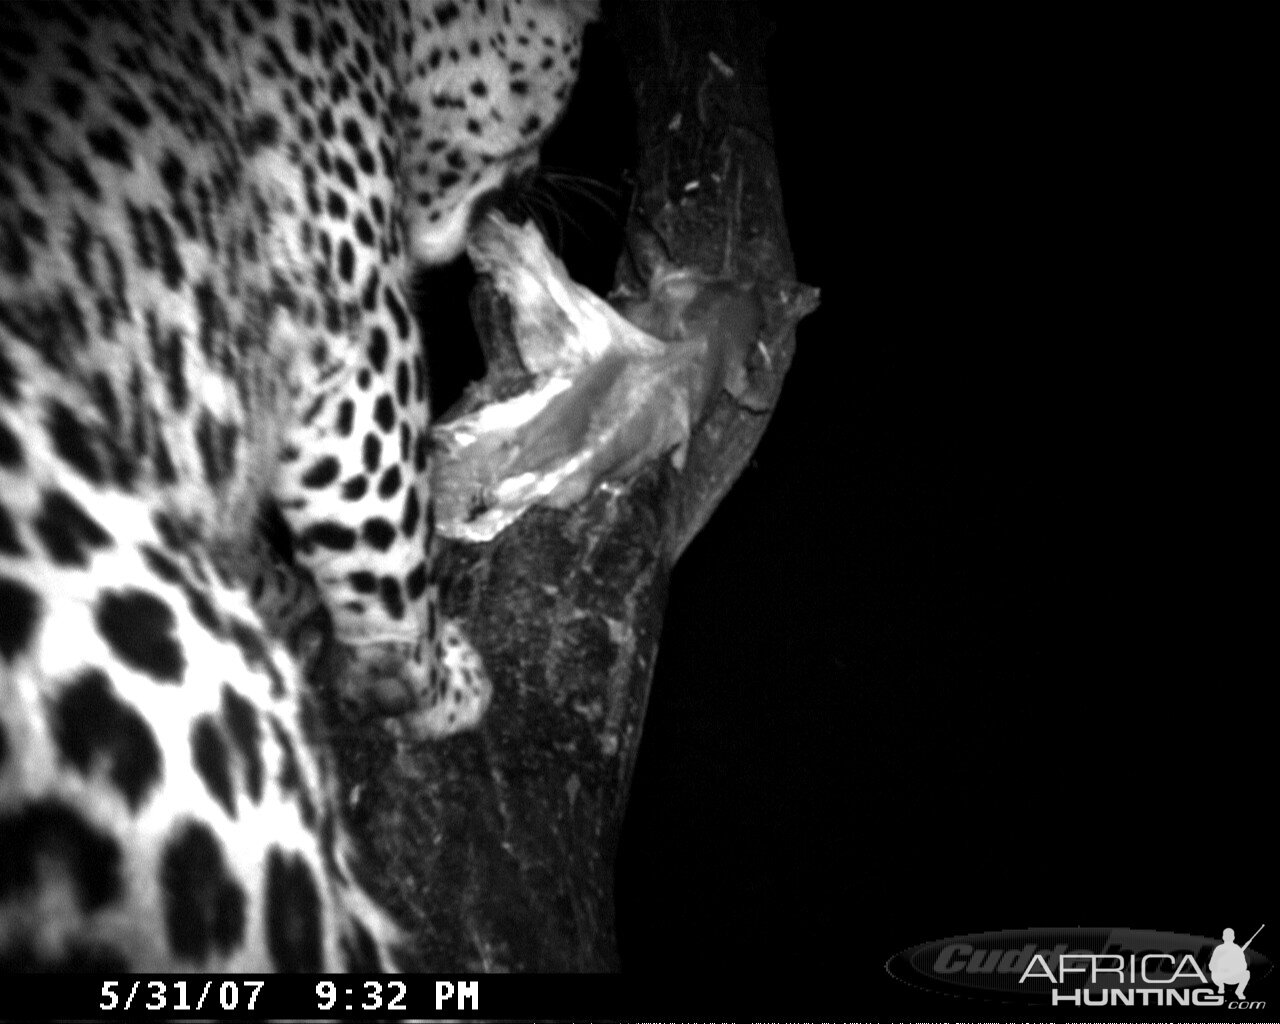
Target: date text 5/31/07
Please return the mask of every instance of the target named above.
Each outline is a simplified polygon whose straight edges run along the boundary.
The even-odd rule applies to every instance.
[[[252,1011],[265,981],[259,980],[207,980],[202,985],[176,979],[171,981],[157,980],[134,980],[121,987],[120,981],[104,981],[102,987],[102,998],[99,1004],[99,1010],[196,1011],[219,1008],[225,1011],[243,1009]]]

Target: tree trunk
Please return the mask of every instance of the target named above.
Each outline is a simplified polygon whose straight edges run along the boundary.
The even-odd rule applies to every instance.
[[[645,265],[658,237],[668,259],[753,288],[764,318],[750,370],[755,412],[721,393],[692,439],[681,473],[664,457],[622,487],[601,487],[571,511],[533,510],[490,545],[448,545],[442,556],[445,613],[464,619],[495,683],[495,701],[480,730],[442,743],[399,748],[381,732],[331,716],[351,820],[375,868],[368,882],[408,927],[426,968],[444,971],[599,971],[619,968],[614,928],[613,865],[660,635],[670,568],[739,475],[763,433],[793,353],[795,322],[815,305],[816,293],[795,283],[781,206],[764,75],[767,24],[755,4],[675,2],[618,5],[607,25],[626,55],[638,116],[640,163],[629,236],[634,261]],[[491,367],[511,366],[513,348],[502,299],[482,282],[472,301]],[[623,259],[618,283],[641,290],[647,270]]]

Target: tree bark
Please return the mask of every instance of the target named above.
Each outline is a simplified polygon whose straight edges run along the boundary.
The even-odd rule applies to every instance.
[[[665,457],[622,486],[602,486],[570,512],[535,509],[489,545],[448,545],[440,557],[446,613],[464,619],[496,685],[495,701],[480,730],[442,743],[400,747],[380,731],[330,715],[350,817],[374,869],[367,883],[401,917],[427,970],[600,972],[619,968],[613,910],[613,866],[661,630],[670,568],[743,469],[767,424],[792,356],[795,322],[816,304],[816,293],[794,282],[774,155],[763,64],[768,28],[756,5],[677,1],[618,5],[608,25],[626,56],[637,109],[640,162],[629,235],[633,257],[620,262],[618,283],[642,289],[655,243],[669,259],[753,289],[764,321],[749,372],[762,411],[751,411],[722,392],[693,436],[682,472]],[[513,347],[502,298],[481,283],[472,305],[491,369],[511,373]]]

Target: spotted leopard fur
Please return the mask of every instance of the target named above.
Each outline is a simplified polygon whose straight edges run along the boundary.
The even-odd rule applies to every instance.
[[[415,731],[440,737],[478,722],[491,687],[459,628],[438,618],[431,576],[426,371],[405,282],[412,262],[441,263],[459,254],[485,198],[531,166],[572,85],[591,0],[332,2],[328,0],[168,0],[164,3],[6,3],[0,33],[0,968],[89,967],[123,970],[379,970],[392,964],[397,931],[357,878],[315,717],[296,664],[259,614],[268,603],[256,578],[259,509],[268,497],[284,512],[299,565],[312,579],[353,665],[350,697],[379,705],[409,698]]]

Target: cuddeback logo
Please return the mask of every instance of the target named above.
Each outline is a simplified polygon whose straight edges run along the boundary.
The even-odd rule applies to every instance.
[[[1242,945],[1236,945],[1234,929],[1225,928],[1220,939],[1179,933],[1118,929],[1039,929],[991,932],[935,940],[901,952],[886,963],[887,972],[901,982],[938,993],[1000,1002],[1079,1007],[1121,1006],[1152,1007],[1169,1006],[1259,1009],[1267,1005],[1244,994],[1271,971],[1270,961],[1251,946],[1262,926]]]

